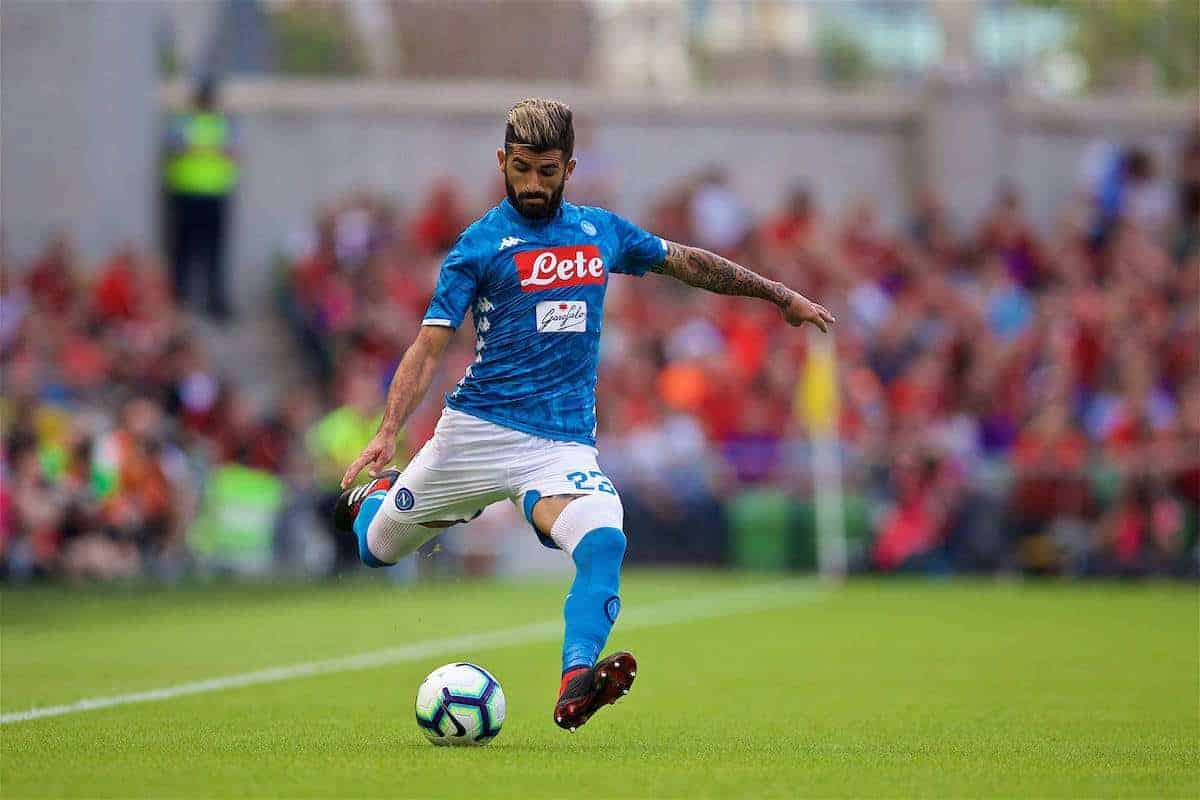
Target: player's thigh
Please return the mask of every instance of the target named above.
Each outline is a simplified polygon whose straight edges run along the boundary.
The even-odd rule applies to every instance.
[[[551,543],[551,527],[567,504],[581,497],[590,497],[607,502],[591,504],[601,509],[604,523],[620,529],[623,525],[623,512],[618,494],[612,483],[599,467],[595,448],[580,444],[568,443],[555,443],[548,446],[520,471],[514,486],[514,499],[522,509],[527,519],[544,543]]]
[[[504,470],[488,465],[472,465],[462,459],[445,458],[446,447],[435,439],[427,443],[401,474],[386,496],[379,513],[396,523],[417,524],[432,528],[441,528],[475,518],[486,506],[508,497]]]

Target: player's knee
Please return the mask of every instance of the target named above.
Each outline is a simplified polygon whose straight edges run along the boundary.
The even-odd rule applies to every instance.
[[[621,529],[611,527],[600,527],[587,532],[576,547],[572,556],[578,565],[588,562],[595,563],[618,564],[623,560],[627,543],[627,538]]]
[[[560,548],[572,555],[585,537],[590,538],[592,533],[607,529],[613,532],[600,537],[592,547],[599,547],[606,551],[616,551],[619,543],[618,559],[624,554],[625,538],[623,532],[623,509],[617,496],[604,493],[598,493],[575,499],[564,508],[551,528],[551,537]]]

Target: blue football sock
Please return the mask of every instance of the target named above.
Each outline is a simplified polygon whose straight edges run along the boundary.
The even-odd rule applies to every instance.
[[[358,513],[352,526],[357,538],[360,558],[364,564],[372,568],[394,566],[377,558],[370,551],[367,541],[367,532],[371,523],[387,495],[386,491],[380,490],[368,495],[362,502]]]
[[[576,575],[564,605],[565,632],[562,655],[563,672],[578,666],[592,667],[596,662],[620,611],[619,588],[620,570],[626,546],[626,538],[621,530],[611,527],[592,529],[583,536],[573,553],[573,559],[576,565]]]

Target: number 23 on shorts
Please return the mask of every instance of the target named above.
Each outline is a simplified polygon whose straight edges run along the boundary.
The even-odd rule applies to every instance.
[[[599,471],[591,471],[587,472],[577,471],[566,474],[566,479],[572,481],[576,489],[584,491],[598,491],[616,495],[617,493],[609,480]]]

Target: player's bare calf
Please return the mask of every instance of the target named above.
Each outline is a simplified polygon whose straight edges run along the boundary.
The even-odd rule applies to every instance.
[[[603,658],[593,668],[581,667],[566,674],[554,712],[554,720],[559,727],[572,732],[586,723],[598,709],[614,703],[629,692],[637,675],[637,661],[631,653],[622,651]]]

